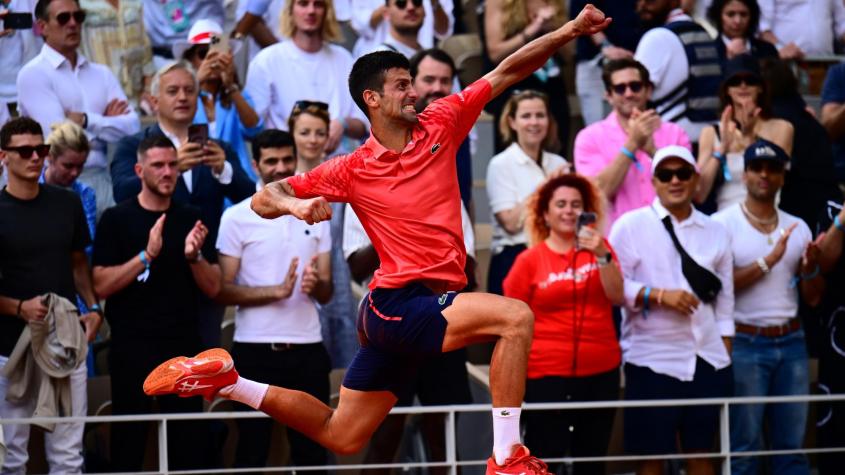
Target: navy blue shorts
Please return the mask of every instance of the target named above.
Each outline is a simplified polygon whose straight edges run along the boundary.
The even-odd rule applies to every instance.
[[[624,412],[624,438],[626,453],[638,455],[653,455],[677,453],[679,441],[681,452],[708,451],[714,448],[715,437],[719,427],[719,406],[670,406],[649,408],[626,408]],[[685,382],[670,376],[654,372],[649,368],[626,363],[624,367],[625,375],[625,400],[710,398],[731,397],[733,390],[732,366],[717,370],[701,358],[697,358],[694,381]]]
[[[364,391],[389,390],[399,397],[407,385],[415,378],[417,368],[424,359],[441,353],[447,325],[441,311],[451,305],[457,294],[452,292],[437,294],[421,284],[414,283],[400,289],[375,289],[365,296],[359,309],[357,323],[360,348],[347,371],[342,385],[350,389]]]

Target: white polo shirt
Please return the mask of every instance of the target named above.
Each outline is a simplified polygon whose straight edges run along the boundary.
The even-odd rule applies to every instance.
[[[492,158],[488,166],[486,179],[487,193],[492,214],[513,208],[526,200],[551,173],[566,165],[566,160],[561,156],[547,152],[543,152],[540,165],[525,153],[517,143],[512,143],[507,149]],[[516,234],[508,234],[492,215],[492,223],[493,229],[491,246],[493,254],[497,254],[507,245],[527,244],[527,238],[522,230]]]
[[[785,253],[779,262],[772,266],[770,272],[752,285],[736,293],[734,316],[737,322],[760,327],[782,325],[798,314],[798,288],[793,283],[793,278],[798,274],[804,250],[812,240],[812,234],[807,224],[799,218],[778,210],[778,227],[771,235],[764,234],[751,226],[738,204],[734,204],[712,216],[714,220],[723,224],[731,237],[731,248],[735,267],[743,267],[752,264],[759,258],[768,255],[772,250],[780,237],[780,230],[785,230],[794,223],[798,224],[788,239]]]
[[[322,341],[321,328],[317,306],[314,300],[300,290],[302,272],[314,255],[329,253],[331,248],[330,222],[323,222],[310,225],[291,216],[284,216],[271,220],[259,217],[250,207],[251,197],[225,210],[222,217],[216,246],[219,253],[240,259],[240,267],[235,279],[236,284],[249,287],[278,285],[283,283],[293,258],[298,257],[297,279],[294,290],[289,298],[262,306],[250,307],[238,307],[236,311],[234,341],[249,343],[314,343]]]

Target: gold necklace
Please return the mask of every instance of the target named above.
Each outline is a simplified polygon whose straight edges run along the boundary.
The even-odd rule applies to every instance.
[[[777,230],[778,218],[777,210],[772,218],[765,219],[761,219],[754,215],[745,207],[744,203],[740,203],[740,207],[743,213],[751,223],[751,225],[767,235],[767,241],[768,245],[773,245],[774,241],[771,235]],[[771,231],[766,231],[767,227],[774,225]],[[784,233],[783,229],[781,229],[779,234],[783,235]]]

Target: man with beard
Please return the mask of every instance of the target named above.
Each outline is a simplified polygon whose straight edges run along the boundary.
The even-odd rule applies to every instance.
[[[644,26],[651,29],[644,34],[637,47],[634,57],[648,69],[654,86],[652,101],[657,112],[665,122],[678,122],[693,142],[697,143],[702,129],[718,120],[718,90],[721,79],[721,68],[715,41],[711,39],[708,33],[680,8],[680,0],[637,1],[637,12]]]
[[[291,216],[285,216],[270,220],[263,219],[251,210],[249,198],[225,210],[222,218],[217,244],[223,282],[217,302],[227,305],[236,305],[233,357],[238,359],[240,372],[250,378],[303,391],[328,404],[329,399],[329,374],[331,367],[328,353],[323,343],[317,305],[326,303],[332,294],[330,225],[327,221],[310,225]],[[259,189],[264,185],[293,176],[296,169],[296,157],[294,139],[286,132],[273,129],[261,132],[252,143],[253,167],[260,178]],[[261,467],[266,465],[273,424],[271,419],[238,419],[239,437],[234,467]],[[290,429],[288,437],[292,462],[298,466],[327,464],[327,450],[299,433]],[[238,405],[237,409],[252,410],[248,406]]]
[[[595,178],[597,184],[607,197],[610,205],[606,227],[608,233],[613,222],[626,212],[650,204],[656,195],[650,177],[652,157],[656,150],[671,145],[680,145],[690,149],[690,142],[684,130],[675,124],[663,121],[655,110],[647,108],[653,89],[648,70],[636,60],[625,58],[611,61],[605,64],[602,76],[605,89],[605,98],[613,109],[606,119],[590,125],[580,131],[575,139],[574,154],[575,166],[579,173]]]
[[[200,210],[172,200],[179,176],[179,156],[174,144],[164,136],[154,135],[143,139],[138,147],[135,171],[141,182],[141,192],[136,196],[105,211],[97,228],[93,259],[94,290],[106,301],[106,318],[110,325],[112,342],[109,357],[113,414],[143,414],[152,412],[152,400],[138,391],[146,374],[161,361],[175,356],[186,347],[200,349],[200,339],[197,325],[199,294],[214,298],[220,290],[220,270],[217,264],[213,242],[206,240],[208,229],[200,220]],[[174,469],[194,469],[203,467],[202,462],[209,452],[204,443],[208,432],[203,422],[171,422],[169,437],[170,466]],[[111,458],[113,471],[141,471],[149,426],[145,423],[115,425],[111,432]],[[202,401],[165,396],[158,398],[158,406],[163,413],[202,412]]]
[[[820,302],[825,287],[817,261],[821,237],[814,243],[808,225],[799,218],[777,209],[776,198],[784,182],[785,169],[790,157],[778,145],[761,138],[748,147],[744,154],[745,169],[743,179],[748,192],[745,200],[715,214],[712,219],[723,224],[730,234],[734,265],[733,280],[736,294],[734,316],[736,333],[732,353],[735,397],[808,395],[810,385],[807,348],[799,314],[799,295],[794,289],[797,283],[801,296],[808,305],[815,306]],[[731,406],[731,450],[738,452],[764,450],[764,440],[768,441],[772,449],[801,451],[808,414],[807,402],[781,404],[747,404]],[[809,466],[805,454],[773,455],[770,460],[773,473],[809,474]],[[731,472],[740,475],[758,474],[760,457],[738,457],[731,460]],[[767,436],[763,435],[764,424],[767,428]]]

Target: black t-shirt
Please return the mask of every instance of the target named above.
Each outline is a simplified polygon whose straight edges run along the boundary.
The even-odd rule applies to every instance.
[[[76,293],[73,275],[72,251],[83,251],[90,242],[89,230],[80,199],[71,191],[48,185],[41,185],[38,195],[33,200],[21,200],[11,195],[4,188],[0,193],[0,295],[11,298],[26,300],[36,296],[52,292],[76,303]],[[9,356],[26,324],[14,315],[0,315],[0,355]]]
[[[134,278],[130,284],[107,299],[105,313],[114,340],[148,338],[197,338],[198,299],[200,293],[184,255],[185,238],[200,216],[200,209],[174,202],[167,211],[163,231],[163,245],[159,256],[152,262],[149,273],[145,281]],[[121,265],[136,256],[146,248],[150,230],[163,212],[149,211],[141,207],[137,198],[131,198],[104,212],[97,228],[93,257],[93,266],[110,266]],[[207,238],[202,249],[203,256],[211,262],[216,262],[215,244]]]

